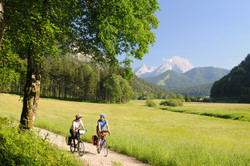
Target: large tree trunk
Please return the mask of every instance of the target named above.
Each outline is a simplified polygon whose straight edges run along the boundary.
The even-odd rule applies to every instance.
[[[26,83],[24,93],[23,104],[22,115],[21,113],[20,128],[23,129],[31,129],[33,128],[37,110],[39,98],[40,96],[40,91],[41,71],[41,66],[40,62],[36,61],[34,57],[35,57],[33,53],[32,55],[32,51],[31,49],[28,53],[28,57],[27,62],[28,62],[27,73]]]

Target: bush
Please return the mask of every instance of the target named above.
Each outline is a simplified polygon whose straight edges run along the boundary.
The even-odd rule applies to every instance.
[[[160,105],[169,106],[173,106],[174,107],[179,106],[183,106],[183,102],[179,99],[171,99],[169,100],[165,100],[161,102],[160,101]]]
[[[169,100],[163,100],[165,101],[161,101],[159,105],[169,106],[168,105]]]
[[[151,100],[147,100],[146,103],[147,106],[151,107],[155,107],[156,105],[156,103]]]
[[[79,165],[83,164],[69,153],[60,150],[46,141],[43,141],[41,137],[39,137],[37,133],[33,131],[19,131],[17,123],[11,122],[6,118],[0,118],[0,163],[3,165],[39,165],[43,166],[48,165]]]

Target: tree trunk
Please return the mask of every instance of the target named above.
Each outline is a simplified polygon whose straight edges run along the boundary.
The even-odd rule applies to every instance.
[[[27,63],[28,61],[27,72],[26,84],[25,86],[23,102],[23,106],[20,123],[20,128],[23,129],[31,129],[33,128],[37,110],[39,98],[40,96],[40,91],[41,71],[41,65],[35,58],[34,54],[32,54],[32,50],[30,50],[29,49]]]
[[[4,28],[4,4],[2,0],[0,3],[0,47],[1,45],[3,36]]]

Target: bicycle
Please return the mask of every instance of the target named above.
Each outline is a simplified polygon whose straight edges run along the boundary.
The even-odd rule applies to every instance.
[[[106,136],[111,134],[106,130],[102,130],[104,131],[101,131],[101,135],[100,146],[101,149],[98,149],[98,144],[97,147],[97,153],[100,153],[103,148],[104,153],[104,157],[107,157],[108,155],[108,144],[106,140]]]
[[[81,135],[82,135],[88,131],[81,129],[79,129],[78,132],[76,140],[78,142],[75,142],[75,146],[76,145],[75,147],[73,141],[71,141],[70,146],[70,150],[73,154],[75,151],[78,151],[78,153],[81,157],[82,156],[85,154],[85,149],[83,141],[81,139]]]

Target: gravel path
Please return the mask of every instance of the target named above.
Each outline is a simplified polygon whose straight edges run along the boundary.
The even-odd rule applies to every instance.
[[[109,150],[108,156],[104,157],[103,151],[99,154],[97,154],[96,148],[97,147],[89,143],[84,143],[85,147],[85,155],[81,157],[76,153],[75,153],[77,157],[78,157],[88,166],[111,166],[115,165],[134,166],[148,166],[148,165],[137,160],[135,158],[120,154],[114,151]],[[43,139],[46,137],[46,140],[50,141],[53,144],[57,145],[59,148],[70,152],[69,150],[69,146],[67,146],[65,141],[65,137],[51,132],[50,131],[38,128],[34,129],[38,130]]]

